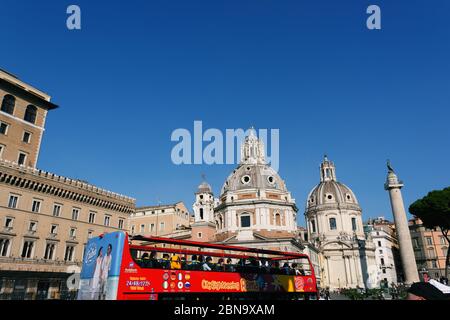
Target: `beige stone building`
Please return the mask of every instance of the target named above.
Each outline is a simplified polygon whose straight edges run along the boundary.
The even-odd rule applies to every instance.
[[[188,233],[190,222],[190,216],[189,211],[182,201],[177,203],[166,205],[148,206],[136,208],[136,211],[129,216],[128,229],[131,235],[136,235],[151,236],[184,238],[183,234]]]
[[[89,238],[107,232],[126,229],[126,220],[135,209],[135,200],[97,187],[85,182],[61,176],[37,169],[36,166],[48,111],[58,108],[50,100],[50,96],[21,81],[7,72],[0,71],[0,229],[0,299],[41,299],[64,298],[68,292],[66,282],[67,277],[74,272],[79,272],[85,244]]]
[[[439,279],[446,276],[445,270],[446,266],[446,259],[448,247],[449,245],[439,228],[431,229],[425,227],[420,219],[415,217],[409,220],[409,226],[417,267],[422,276],[424,272],[428,272],[429,276],[435,279]]]

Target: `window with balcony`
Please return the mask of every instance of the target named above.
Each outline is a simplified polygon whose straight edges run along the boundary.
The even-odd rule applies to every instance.
[[[56,245],[53,243],[47,243],[44,255],[44,259],[47,260],[53,260],[54,258],[54,254]]]
[[[6,238],[0,238],[0,256],[3,257],[7,257],[9,254],[10,243],[11,243],[10,239]]]
[[[74,246],[68,245],[66,248],[64,257],[64,261],[69,262],[73,261],[74,256],[74,252],[75,248]]]
[[[433,242],[431,237],[426,237],[426,241],[427,245],[433,245]]]
[[[31,259],[33,255],[34,243],[34,241],[24,241],[24,242],[21,255],[22,258]]]

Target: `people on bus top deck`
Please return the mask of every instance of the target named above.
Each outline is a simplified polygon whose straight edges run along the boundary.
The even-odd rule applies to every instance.
[[[169,254],[163,254],[163,258],[160,262],[163,269],[170,269],[170,259]]]
[[[235,272],[236,270],[233,264],[232,265],[232,260],[231,258],[227,258],[225,266],[225,271],[230,272]]]
[[[170,262],[170,268],[173,269],[177,269],[177,270],[181,269],[181,260],[179,256],[175,254],[171,257]]]
[[[223,258],[219,258],[217,263],[216,266],[216,271],[224,271],[225,269],[224,263],[224,259]]]
[[[203,262],[202,266],[202,270],[205,271],[211,271],[212,269],[212,257],[208,256],[205,261],[206,262]]]

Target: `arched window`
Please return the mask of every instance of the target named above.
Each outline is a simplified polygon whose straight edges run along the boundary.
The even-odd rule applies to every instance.
[[[28,105],[26,110],[24,118],[25,121],[29,122],[34,124],[36,120],[37,110],[38,109],[34,106],[32,105]]]
[[[1,111],[5,112],[12,115],[14,113],[15,103],[15,97],[11,95],[5,95],[3,99],[1,107]]]
[[[276,213],[275,216],[275,225],[277,226],[281,226],[281,215],[278,213]]]
[[[204,220],[203,219],[203,208],[200,208],[199,212],[200,216],[200,219]]]
[[[330,218],[329,220],[330,230],[336,230],[337,228],[336,222],[336,218]]]

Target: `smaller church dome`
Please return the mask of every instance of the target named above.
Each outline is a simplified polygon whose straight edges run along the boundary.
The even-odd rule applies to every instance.
[[[210,185],[205,181],[203,182],[198,186],[198,190],[197,193],[212,193],[212,189]]]
[[[315,187],[311,191],[308,196],[306,207],[309,208],[320,205],[333,204],[351,204],[359,206],[358,201],[352,190],[350,188],[336,180],[335,168],[334,163],[325,156],[324,160],[321,165],[321,182]]]

